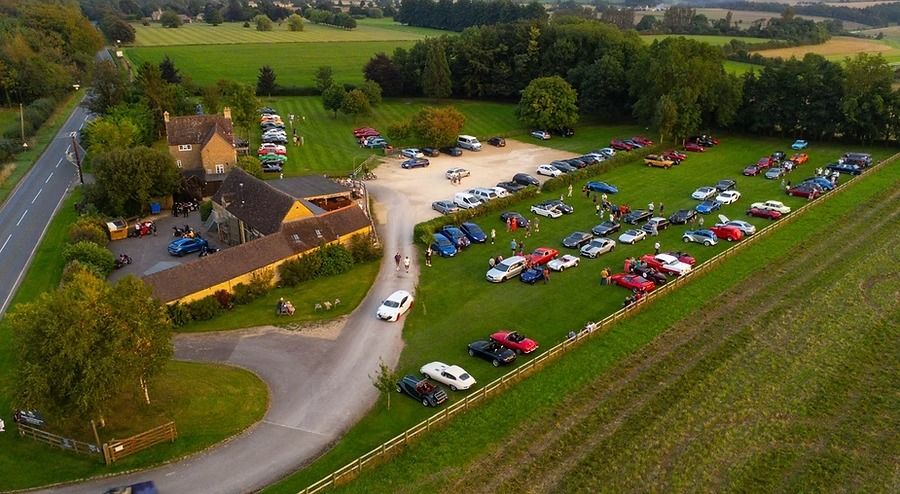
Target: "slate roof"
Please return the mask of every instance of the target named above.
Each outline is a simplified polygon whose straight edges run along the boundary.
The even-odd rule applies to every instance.
[[[228,175],[212,198],[214,202],[221,205],[230,213],[245,223],[248,227],[257,231],[264,235],[269,235],[279,231],[283,220],[295,201],[293,197],[268,185],[266,181],[260,180],[248,174],[240,168],[235,167]]]
[[[288,194],[297,199],[303,199],[318,198],[339,195],[350,195],[351,191],[350,189],[325,177],[318,175],[307,175],[309,176],[292,177],[276,180],[269,181],[268,184]]]
[[[166,124],[167,141],[169,146],[182,145],[205,145],[214,134],[218,133],[228,142],[234,145],[233,125],[231,120],[219,115],[192,115],[172,117]]]

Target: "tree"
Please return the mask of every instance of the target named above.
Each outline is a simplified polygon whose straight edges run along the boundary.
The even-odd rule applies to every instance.
[[[135,39],[135,29],[126,21],[117,15],[109,13],[102,17],[99,23],[100,30],[110,43],[132,43]]]
[[[891,88],[893,77],[891,68],[880,54],[872,55],[863,53],[845,61],[843,110],[845,118],[844,126],[848,134],[862,141],[868,141],[888,138],[893,117],[890,112],[893,106],[893,96]]]
[[[203,87],[201,98],[201,102],[208,114],[214,114],[219,112],[222,107],[222,101],[223,95],[220,87],[216,85]]]
[[[660,133],[660,137],[659,142],[661,143],[665,141],[667,137],[671,137],[678,118],[678,109],[676,104],[670,95],[665,95],[659,99],[656,108],[656,112],[654,116],[654,125]]]
[[[353,89],[345,94],[339,110],[348,115],[366,114],[371,113],[371,105],[365,93],[358,89]]]
[[[163,80],[171,84],[179,84],[182,80],[181,76],[173,61],[166,54],[163,60],[159,63],[160,74]]]
[[[324,90],[322,94],[323,105],[326,110],[330,110],[334,112],[333,117],[336,118],[338,110],[340,110],[345,98],[346,93],[343,87],[336,85],[331,85]]]
[[[268,17],[264,15],[260,14],[253,18],[253,22],[255,25],[257,31],[272,31],[273,27],[272,20]]]
[[[370,80],[366,80],[356,88],[365,94],[372,107],[379,105],[382,101],[382,90],[380,86],[377,82]]]
[[[248,138],[254,126],[258,121],[258,115],[257,111],[259,103],[255,93],[255,88],[249,85],[223,82],[223,90],[225,105],[231,108],[232,120],[236,123],[238,127],[244,129]]]
[[[287,22],[289,31],[295,32],[304,31],[304,23],[303,18],[299,15],[295,13],[288,17]]]
[[[419,138],[426,144],[433,147],[448,145],[455,141],[465,123],[466,117],[453,106],[446,106],[442,107],[425,107],[412,119],[411,125]]]
[[[403,94],[403,80],[399,69],[395,63],[384,53],[377,53],[374,57],[367,62],[363,70],[365,78],[375,82],[382,88],[384,94],[388,96],[399,96]]]
[[[432,42],[427,55],[426,60],[425,70],[423,74],[423,91],[426,97],[441,99],[449,97],[452,91],[451,82],[451,75],[449,66],[443,46],[440,42]]]
[[[383,360],[379,359],[378,370],[375,376],[370,376],[374,387],[386,397],[387,404],[387,409],[390,409],[390,403],[392,394],[396,391],[397,383],[400,377],[396,370],[392,369],[385,364]]]
[[[652,15],[644,15],[634,28],[640,32],[645,32],[652,31],[658,27],[659,23],[658,19]]]
[[[242,5],[241,4],[240,0],[228,0],[227,6],[224,8],[223,16],[226,21],[233,22],[243,21],[247,19]]]
[[[264,179],[264,174],[261,163],[258,159],[251,156],[240,156],[237,161],[236,165],[244,171],[253,176],[260,179]]]
[[[116,149],[127,149],[140,144],[139,130],[135,124],[127,119],[112,120],[101,116],[89,122],[85,127],[82,134],[82,141],[90,157]]]
[[[328,88],[334,85],[333,70],[331,66],[319,66],[314,77],[317,90],[322,93]]]
[[[205,5],[204,11],[204,21],[210,25],[217,26],[224,22],[224,17],[221,8],[215,3],[210,2]]]
[[[145,61],[137,70],[137,75],[134,82],[137,90],[147,101],[147,105],[154,114],[154,123],[156,126],[161,125],[163,118],[163,113],[167,111],[171,114],[178,114],[178,93],[177,88],[163,79],[159,66]]]
[[[160,22],[163,27],[170,28],[177,28],[182,25],[182,21],[180,16],[175,12],[171,10],[166,10],[160,17]]]
[[[536,78],[527,86],[523,92],[516,111],[519,119],[529,126],[544,129],[557,129],[574,126],[578,119],[577,95],[574,89],[564,80],[558,76]]]
[[[120,69],[114,62],[107,60],[100,60],[95,62],[93,70],[92,90],[88,94],[86,101],[86,107],[94,113],[105,114],[112,107],[124,102],[128,95],[129,89],[129,84],[126,73]]]
[[[22,304],[8,318],[20,364],[17,369],[16,389],[17,405],[26,408],[37,408],[64,416],[102,417],[106,403],[128,388],[144,386],[158,373],[171,355],[171,325],[164,305],[153,298],[149,288],[136,278],[129,277],[112,286],[82,268],[71,274],[71,280],[53,291],[41,294],[35,301]]]
[[[269,65],[265,65],[260,68],[257,82],[256,91],[256,95],[265,95],[270,97],[277,87],[276,80],[276,75],[273,69]]]
[[[109,214],[127,216],[144,213],[151,199],[168,196],[177,191],[181,181],[181,176],[174,164],[173,158],[166,152],[144,147],[115,149],[92,157],[92,161],[97,187],[101,194],[99,208]]]

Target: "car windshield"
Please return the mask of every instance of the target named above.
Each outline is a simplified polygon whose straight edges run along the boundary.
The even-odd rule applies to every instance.
[[[497,265],[493,268],[501,272],[506,272],[510,269],[510,265],[501,262],[501,263]]]
[[[451,245],[449,240],[445,238],[438,238],[437,240],[437,244],[440,246],[446,246]]]
[[[458,378],[463,381],[471,379],[471,376],[467,373],[464,372],[459,375]]]
[[[399,302],[392,300],[385,300],[383,304],[384,306],[393,308],[397,308],[400,306]]]

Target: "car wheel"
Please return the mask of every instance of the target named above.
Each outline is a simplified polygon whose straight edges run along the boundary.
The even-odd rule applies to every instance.
[[[500,366],[500,362],[498,360],[494,359],[492,362],[492,364],[494,367],[498,367]]]
[[[432,379],[427,373],[423,373],[423,378],[428,379]]]
[[[402,393],[402,389],[398,384],[395,388],[398,393]]]
[[[515,352],[517,355],[521,355],[522,353],[521,349],[516,349]]]
[[[469,348],[468,353],[469,355],[473,357],[475,356],[475,354],[474,350],[470,349]]]
[[[730,237],[726,237],[726,241],[730,242],[734,239],[732,238],[729,236]]]
[[[450,385],[449,387],[451,391],[457,391],[457,389],[454,385]]]
[[[709,240],[705,240],[707,241],[704,241],[703,245],[709,247],[707,246],[711,246],[711,242]]]
[[[690,241],[691,240],[687,237],[683,237],[683,242],[685,243],[689,243]]]
[[[431,406],[430,405],[429,401],[425,398],[423,398],[422,401],[423,406],[427,407]]]

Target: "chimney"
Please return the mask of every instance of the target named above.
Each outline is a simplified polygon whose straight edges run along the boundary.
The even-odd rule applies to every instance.
[[[170,120],[170,116],[168,111],[165,111],[163,114],[165,124],[166,122],[167,124]]]
[[[226,106],[223,109],[223,114],[225,119],[231,120],[232,119],[230,107]]]

